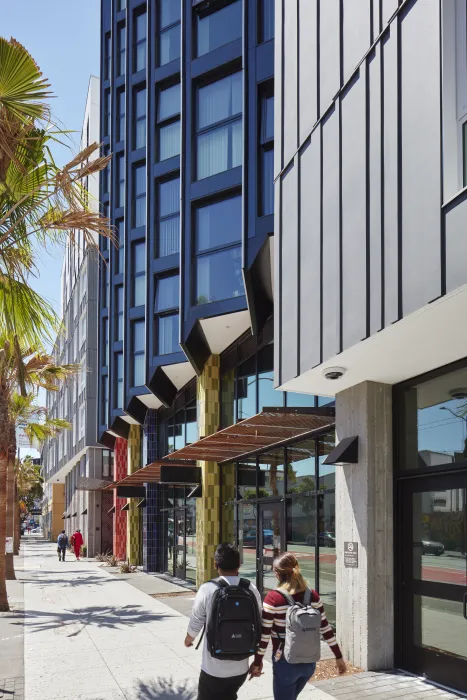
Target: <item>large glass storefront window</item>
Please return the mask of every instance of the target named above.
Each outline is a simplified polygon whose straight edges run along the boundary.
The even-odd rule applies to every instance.
[[[274,389],[273,355],[274,347],[272,343],[266,346],[235,368],[223,373],[221,379],[221,426],[226,427],[236,422],[253,416],[261,411],[265,407],[313,407],[317,406],[318,397],[308,394],[287,393]],[[320,401],[319,405],[324,405],[334,402],[330,397],[319,397]]]
[[[435,469],[439,466],[467,461],[467,368],[462,368],[455,371],[438,376],[405,389],[401,409],[398,414],[401,421],[400,430],[404,437],[400,468],[410,470],[431,468]]]
[[[334,432],[317,439],[301,441],[284,448],[272,450],[242,463],[222,467],[222,539],[236,542],[241,554],[241,575],[255,581],[264,593],[273,585],[272,563],[275,556],[285,550],[293,552],[299,560],[305,577],[311,586],[318,590],[324,601],[329,619],[335,623],[336,573],[335,505],[335,467],[323,465],[325,458],[335,443]]]
[[[196,581],[196,498],[188,498],[193,487],[176,487],[170,486],[167,488],[166,505],[162,510],[163,518],[167,534],[167,573],[178,578]]]

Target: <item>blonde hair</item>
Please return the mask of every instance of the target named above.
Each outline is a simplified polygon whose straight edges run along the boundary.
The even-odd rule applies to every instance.
[[[308,585],[301,572],[299,564],[295,556],[291,553],[284,553],[274,560],[273,567],[279,578],[279,588],[282,588],[293,595],[305,591]]]

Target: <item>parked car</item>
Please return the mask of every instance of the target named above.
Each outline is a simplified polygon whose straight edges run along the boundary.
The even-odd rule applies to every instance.
[[[318,534],[318,542],[320,547],[336,548],[336,539],[334,534],[330,532],[326,531]],[[307,546],[315,546],[316,542],[316,533],[312,533],[307,536],[306,541]]]
[[[31,533],[36,534],[40,534],[42,533],[42,529],[40,527],[36,527],[31,530]]]
[[[436,556],[440,556],[444,554],[445,549],[443,544],[438,542],[427,540],[423,540],[421,544],[422,544],[422,554],[432,554]]]
[[[248,532],[244,532],[243,541],[244,546],[256,547],[257,532],[256,528],[252,528]],[[263,545],[273,545],[273,531],[269,529],[263,529]]]

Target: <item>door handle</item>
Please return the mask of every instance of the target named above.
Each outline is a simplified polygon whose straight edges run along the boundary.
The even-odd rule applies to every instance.
[[[464,619],[466,619],[467,621],[467,592],[465,592],[463,598],[463,613]]]

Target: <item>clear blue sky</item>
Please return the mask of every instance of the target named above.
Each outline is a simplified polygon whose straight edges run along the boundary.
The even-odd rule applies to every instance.
[[[90,74],[99,76],[99,60],[100,0],[10,0],[3,0],[0,29],[1,35],[7,38],[13,37],[29,51],[50,83],[55,98],[50,101],[55,122],[65,129],[78,132],[70,135],[72,151],[57,146],[53,154],[58,164],[63,164],[72,158],[78,147]],[[41,255],[38,277],[32,281],[32,286],[52,303],[55,309],[60,313],[60,277],[63,254],[63,248],[57,248]],[[22,456],[29,452],[35,456],[37,452],[23,448],[21,452]]]
[[[1,35],[7,38],[13,37],[26,47],[38,64],[51,86],[51,90],[56,97],[50,101],[54,118],[62,128],[78,132],[71,135],[73,151],[76,151],[81,130],[89,78],[91,74],[99,76],[99,52],[100,0],[12,0],[2,2]],[[33,286],[59,310],[60,298],[60,276],[63,251],[58,247],[52,255],[42,254],[39,277],[33,281]],[[64,148],[57,147],[54,153],[57,162],[63,164],[71,158],[71,152]]]

